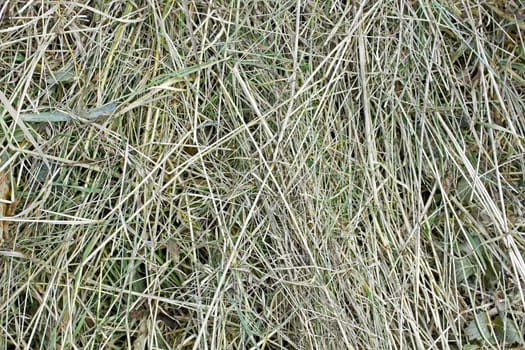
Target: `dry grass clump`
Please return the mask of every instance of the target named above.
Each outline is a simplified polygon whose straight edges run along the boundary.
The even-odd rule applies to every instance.
[[[0,3],[0,136],[2,143],[0,178],[0,349],[448,349],[517,348],[523,345],[524,316],[525,66],[525,7],[522,1],[378,1],[374,2],[316,1],[7,1]]]

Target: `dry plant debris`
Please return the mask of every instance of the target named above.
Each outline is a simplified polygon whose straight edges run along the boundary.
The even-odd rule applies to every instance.
[[[525,5],[522,0],[315,1],[137,0],[35,1],[0,0],[0,209],[3,244],[0,248],[0,349],[518,349],[524,347],[525,213]]]

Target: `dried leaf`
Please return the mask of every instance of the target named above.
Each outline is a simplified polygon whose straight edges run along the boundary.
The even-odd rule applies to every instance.
[[[0,218],[10,216],[10,207],[12,203],[10,197],[11,187],[9,175],[5,172],[0,172]],[[7,238],[8,221],[0,221],[0,242]]]
[[[172,260],[175,264],[178,264],[180,260],[180,249],[178,244],[176,240],[172,238],[169,238],[167,242],[166,246]]]

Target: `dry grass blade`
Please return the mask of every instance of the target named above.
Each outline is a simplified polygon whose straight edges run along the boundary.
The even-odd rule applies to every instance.
[[[0,1],[0,324],[0,349],[486,349],[520,349],[524,344],[525,268],[525,52],[523,4],[519,1],[327,1],[154,1],[90,1]]]

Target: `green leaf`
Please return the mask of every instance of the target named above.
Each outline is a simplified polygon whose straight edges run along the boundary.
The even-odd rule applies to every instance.
[[[494,345],[495,341],[491,329],[490,318],[486,312],[480,312],[475,315],[474,319],[470,321],[464,331],[469,341],[481,341],[488,342]]]
[[[70,115],[66,113],[62,112],[54,111],[56,112],[48,112],[36,113],[22,114],[21,117],[24,122],[58,122],[69,121],[72,119]]]
[[[496,336],[500,343],[513,344],[520,343],[521,339],[519,330],[518,330],[516,325],[513,320],[505,317],[501,317],[499,314],[493,321],[494,332],[496,333]]]
[[[473,276],[479,272],[479,270],[475,261],[475,260],[468,256],[464,257],[454,259],[454,263],[456,280],[458,284],[465,282],[467,282],[469,278]]]
[[[112,113],[116,110],[117,106],[118,105],[114,102],[107,104],[97,108],[91,109],[91,110],[87,112],[81,113],[82,116],[88,119],[95,119],[101,116],[105,116],[108,115]]]
[[[51,84],[53,84],[61,82],[70,82],[74,81],[76,76],[74,72],[73,73],[72,68],[71,66],[60,69],[56,72],[52,72],[46,79],[46,83]]]
[[[525,73],[525,64],[517,63],[513,63],[512,66],[513,69],[518,71],[522,73]]]
[[[52,112],[30,113],[21,115],[22,120],[26,122],[60,122],[69,121],[73,119],[71,115],[64,112],[56,111]],[[109,115],[115,111],[117,107],[117,103],[113,102],[84,112],[79,113],[79,115],[87,119],[95,119],[101,116]]]
[[[521,335],[514,321],[511,319],[497,315],[492,322],[487,312],[481,312],[475,315],[474,319],[470,321],[464,331],[469,341],[475,341],[493,344],[500,344],[504,343],[509,344],[521,343]]]

